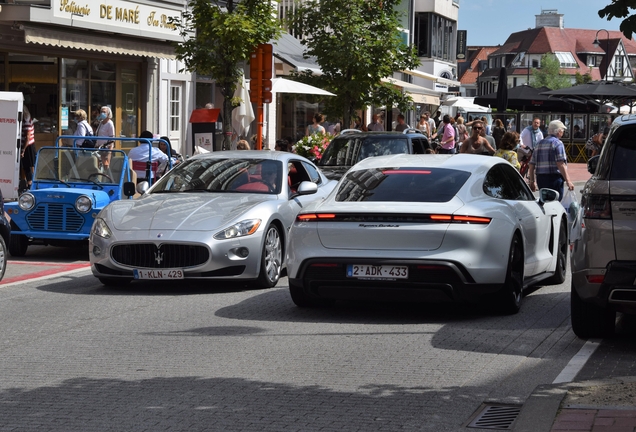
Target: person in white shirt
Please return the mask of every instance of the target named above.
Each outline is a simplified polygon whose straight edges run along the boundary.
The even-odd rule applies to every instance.
[[[531,125],[523,129],[521,136],[522,148],[526,149],[528,148],[534,150],[535,146],[544,138],[543,134],[540,128],[541,122],[540,118],[535,117]]]
[[[167,163],[169,159],[167,155],[157,148],[152,146],[153,134],[148,131],[144,131],[140,134],[140,138],[146,138],[149,140],[143,140],[138,143],[138,146],[133,148],[129,151],[128,156],[132,163],[133,169],[137,175],[137,182],[154,180],[150,183],[154,182],[157,172],[164,172]],[[150,180],[147,176],[147,163],[149,160],[149,156],[151,165],[150,174]]]
[[[384,131],[384,126],[380,120],[380,116],[377,114],[373,114],[372,118],[372,122],[368,124],[367,129],[369,131],[376,131],[381,132],[379,131]]]

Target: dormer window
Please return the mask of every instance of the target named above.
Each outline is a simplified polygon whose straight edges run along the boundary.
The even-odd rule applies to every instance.
[[[555,52],[555,54],[560,63],[560,67],[563,68],[575,68],[578,66],[571,52]]]

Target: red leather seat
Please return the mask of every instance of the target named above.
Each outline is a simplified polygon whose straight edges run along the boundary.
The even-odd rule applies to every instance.
[[[147,162],[143,161],[132,161],[132,167],[138,177],[138,181],[145,179],[146,181],[146,172]],[[151,175],[153,179],[156,179],[159,163],[155,161],[151,163]]]

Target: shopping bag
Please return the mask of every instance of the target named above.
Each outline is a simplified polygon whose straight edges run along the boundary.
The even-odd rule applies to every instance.
[[[568,220],[570,239],[570,243],[573,243],[580,239],[582,232],[583,225],[582,210],[578,202],[575,201],[570,204],[568,212]]]
[[[564,193],[563,199],[561,200],[561,204],[562,204],[566,212],[568,220],[568,232],[570,235],[570,239],[572,242],[573,236],[572,238],[573,231],[577,224],[581,225],[579,221],[580,206],[577,201],[575,191],[567,189]]]
[[[569,207],[573,202],[577,202],[576,197],[574,190],[567,189],[564,194],[563,199],[562,197],[561,203],[567,212],[569,211]]]

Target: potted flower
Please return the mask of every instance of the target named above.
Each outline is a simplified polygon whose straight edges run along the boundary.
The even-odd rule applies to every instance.
[[[334,137],[334,135],[327,133],[316,133],[309,136],[304,137],[293,146],[292,151],[297,154],[311,160],[320,160],[326,148]]]

